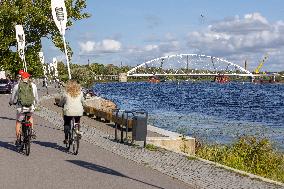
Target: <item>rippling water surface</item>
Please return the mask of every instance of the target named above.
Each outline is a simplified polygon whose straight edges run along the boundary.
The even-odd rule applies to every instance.
[[[104,83],[95,85],[94,90],[97,95],[104,97],[113,101],[122,109],[130,110],[143,109],[149,112],[149,117],[148,124],[169,130],[181,132],[208,142],[225,143],[231,142],[239,136],[246,135],[256,135],[269,138],[273,141],[278,148],[284,149],[284,84],[268,84],[236,83],[232,82],[227,84],[221,84],[209,82],[179,82],[181,83],[169,82],[155,84],[142,82],[140,83]]]

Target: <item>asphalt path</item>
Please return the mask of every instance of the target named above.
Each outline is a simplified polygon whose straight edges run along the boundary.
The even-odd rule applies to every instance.
[[[45,188],[58,188],[62,189],[67,188],[87,188],[110,189],[115,188],[128,189],[140,189],[157,188],[174,189],[193,188],[182,182],[172,178],[150,168],[136,163],[114,154],[94,145],[81,140],[79,154],[76,156],[65,151],[63,143],[63,131],[57,128],[51,123],[37,116],[34,116],[35,128],[38,137],[31,143],[31,155],[27,156],[18,152],[14,144],[15,140],[15,108],[8,105],[9,95],[0,94],[0,188],[6,189],[21,188],[38,189]]]

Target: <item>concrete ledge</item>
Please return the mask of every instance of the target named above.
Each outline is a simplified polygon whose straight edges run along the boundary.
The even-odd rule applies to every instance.
[[[147,142],[148,144],[152,144],[158,147],[159,147],[175,152],[180,152],[191,155],[195,155],[195,138],[189,137],[183,137],[185,138],[180,137],[176,138],[164,137],[147,137]]]
[[[170,138],[177,138],[183,136],[180,134],[175,132],[169,131],[164,129],[149,125],[147,125],[147,130],[152,131],[150,132],[155,132]]]
[[[189,137],[188,136],[182,137],[182,135],[178,133],[170,131],[160,128],[155,127],[150,125],[148,125],[147,128],[149,131],[158,133],[159,134],[164,136],[166,137],[147,137],[147,143],[152,144],[158,147],[159,147],[172,151],[180,153],[182,153],[190,155],[195,155],[195,138]]]

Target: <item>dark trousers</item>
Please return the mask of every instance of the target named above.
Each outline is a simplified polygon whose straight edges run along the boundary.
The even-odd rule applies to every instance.
[[[75,121],[75,123],[79,123],[80,125],[80,120],[81,116],[65,116],[65,114],[63,118],[64,120],[64,127],[65,139],[68,139],[68,133],[70,132],[71,126],[71,121],[73,117]]]

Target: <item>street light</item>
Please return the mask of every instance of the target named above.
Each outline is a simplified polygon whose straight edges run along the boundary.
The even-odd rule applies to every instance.
[[[61,35],[62,35],[63,39],[65,52],[67,65],[68,72],[68,76],[70,80],[71,79],[71,75],[70,71],[69,60],[67,51],[65,38],[65,34],[67,19],[67,14],[65,5],[64,0],[51,0],[52,13],[55,23],[59,30]]]

